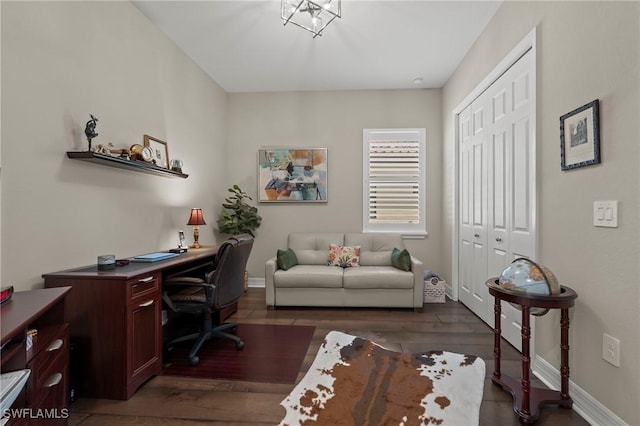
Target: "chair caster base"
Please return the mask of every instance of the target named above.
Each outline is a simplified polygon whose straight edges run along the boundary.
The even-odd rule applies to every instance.
[[[235,347],[236,345],[236,350],[242,350],[244,347],[244,342],[240,341],[238,342],[236,342]]]
[[[194,356],[189,358],[189,362],[190,366],[197,366],[197,365],[199,362],[199,358],[198,356]]]

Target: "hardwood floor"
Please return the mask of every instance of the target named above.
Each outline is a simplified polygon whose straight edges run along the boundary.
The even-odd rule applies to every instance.
[[[443,304],[426,304],[421,313],[403,309],[352,309],[282,308],[274,310],[266,310],[264,289],[250,288],[239,304],[239,310],[231,319],[244,323],[316,325],[316,330],[300,372],[299,379],[307,371],[326,333],[332,330],[338,330],[373,340],[392,350],[411,352],[442,350],[479,355],[486,361],[488,377],[493,369],[493,331],[460,303],[449,301]],[[135,424],[192,426],[197,425],[276,425],[283,418],[284,410],[279,404],[295,385],[195,379],[165,376],[158,376],[148,382],[128,401],[101,400],[80,398],[72,404],[69,425],[110,425]],[[480,416],[480,425],[519,425],[512,408],[512,397],[486,378]],[[548,406],[542,410],[538,425],[588,425],[575,411]],[[502,343],[502,371],[515,377],[520,375],[519,353],[506,343]],[[542,386],[535,378],[532,384]]]

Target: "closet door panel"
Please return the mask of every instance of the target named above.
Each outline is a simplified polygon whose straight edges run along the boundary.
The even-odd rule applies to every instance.
[[[487,278],[497,276],[517,257],[534,258],[536,245],[535,188],[535,142],[534,101],[533,53],[528,52],[507,70],[459,115],[460,171],[459,266],[458,271],[460,300],[477,315],[490,325],[494,323],[493,298],[488,295],[485,283]],[[519,350],[521,343],[521,312],[508,304],[502,304],[502,335]]]

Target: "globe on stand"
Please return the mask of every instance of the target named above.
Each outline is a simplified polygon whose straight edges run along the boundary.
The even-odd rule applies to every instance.
[[[507,290],[537,295],[558,295],[561,291],[561,287],[555,275],[549,269],[526,258],[517,258],[506,268],[502,272],[498,281],[499,286]],[[547,313],[549,309],[543,308],[537,308],[533,307],[530,311],[532,315],[541,316]],[[511,305],[521,310],[521,306],[515,304]]]

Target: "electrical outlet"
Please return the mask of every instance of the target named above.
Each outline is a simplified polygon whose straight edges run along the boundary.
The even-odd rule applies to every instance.
[[[620,340],[605,333],[603,335],[602,358],[616,367],[620,367]]]

